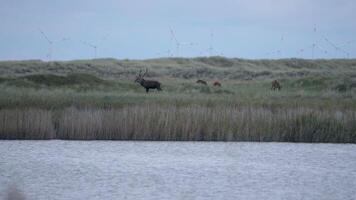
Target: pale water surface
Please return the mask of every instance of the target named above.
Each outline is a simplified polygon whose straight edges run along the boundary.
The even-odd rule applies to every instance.
[[[303,144],[281,143],[235,143],[213,142],[143,142],[121,141],[67,141],[54,140],[50,141],[0,141],[0,199],[4,199],[7,194],[8,187],[15,184],[30,200],[67,199],[155,199],[225,199],[305,199],[356,199],[356,145],[346,144]]]

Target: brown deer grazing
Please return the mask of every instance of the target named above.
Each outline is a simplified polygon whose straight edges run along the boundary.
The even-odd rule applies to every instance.
[[[214,81],[213,86],[221,87],[222,86],[220,82],[218,81]]]
[[[275,89],[281,90],[281,86],[279,82],[277,80],[273,80],[272,83],[271,90],[277,90]]]
[[[203,85],[207,85],[207,82],[203,80],[197,80],[196,83],[203,84]]]
[[[147,68],[145,72],[142,76],[141,71],[143,70],[140,70],[139,75],[136,77],[135,82],[139,83],[141,86],[145,88],[147,93],[149,92],[149,89],[157,89],[159,91],[163,90],[161,88],[161,83],[157,81],[151,80],[145,80],[144,77],[147,73]]]

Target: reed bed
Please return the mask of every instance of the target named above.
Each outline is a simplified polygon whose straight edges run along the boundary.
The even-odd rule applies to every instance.
[[[175,106],[145,105],[138,105],[114,109],[89,108],[81,109],[70,107],[58,112],[34,109],[24,111],[14,110],[0,110],[0,139],[55,139],[88,140],[144,140],[167,141],[267,141],[290,142],[321,142],[344,143],[356,143],[356,111],[326,110],[302,107],[294,108],[256,107],[222,106],[210,107],[195,105],[191,105],[183,107]]]
[[[38,109],[4,109],[0,111],[0,139],[54,139],[56,133],[54,128],[54,124],[52,118],[52,112],[46,110]]]

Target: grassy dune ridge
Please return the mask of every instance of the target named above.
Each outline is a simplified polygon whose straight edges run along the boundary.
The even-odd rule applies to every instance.
[[[261,60],[230,59],[221,57],[200,58],[168,58],[145,60],[126,60],[104,59],[54,62],[30,61],[0,61],[0,139],[116,139],[159,140],[278,141],[305,142],[355,142],[356,80],[356,60],[303,60],[299,59]],[[159,80],[164,88],[162,92],[152,91],[147,95],[142,87],[132,81],[139,70],[145,68],[149,70],[147,79]],[[278,79],[282,85],[282,91],[270,91],[272,79]],[[197,79],[208,80],[208,86],[196,84]],[[215,80],[219,80],[223,86],[214,88],[211,84]]]
[[[200,57],[196,58],[166,58],[143,60],[127,60],[105,59],[66,61],[60,61],[44,62],[39,60],[19,61],[0,61],[0,75],[7,77],[13,77],[37,74],[49,74],[66,75],[70,73],[85,73],[94,75],[101,78],[110,79],[130,79],[141,69],[147,68],[150,72],[147,76],[154,77],[169,77],[181,79],[194,79],[198,78],[228,80],[261,80],[277,78],[283,78],[304,77],[314,75],[332,76],[333,75],[343,75],[356,76],[356,59],[350,59],[316,60],[292,59],[268,60],[253,60],[233,58],[215,57]]]

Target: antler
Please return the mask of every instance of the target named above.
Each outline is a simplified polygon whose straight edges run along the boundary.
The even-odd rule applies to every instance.
[[[140,70],[138,76],[138,77],[142,77],[141,72],[142,74],[142,70]]]
[[[142,78],[146,75],[148,71],[146,67],[146,70],[144,74],[143,73]]]

